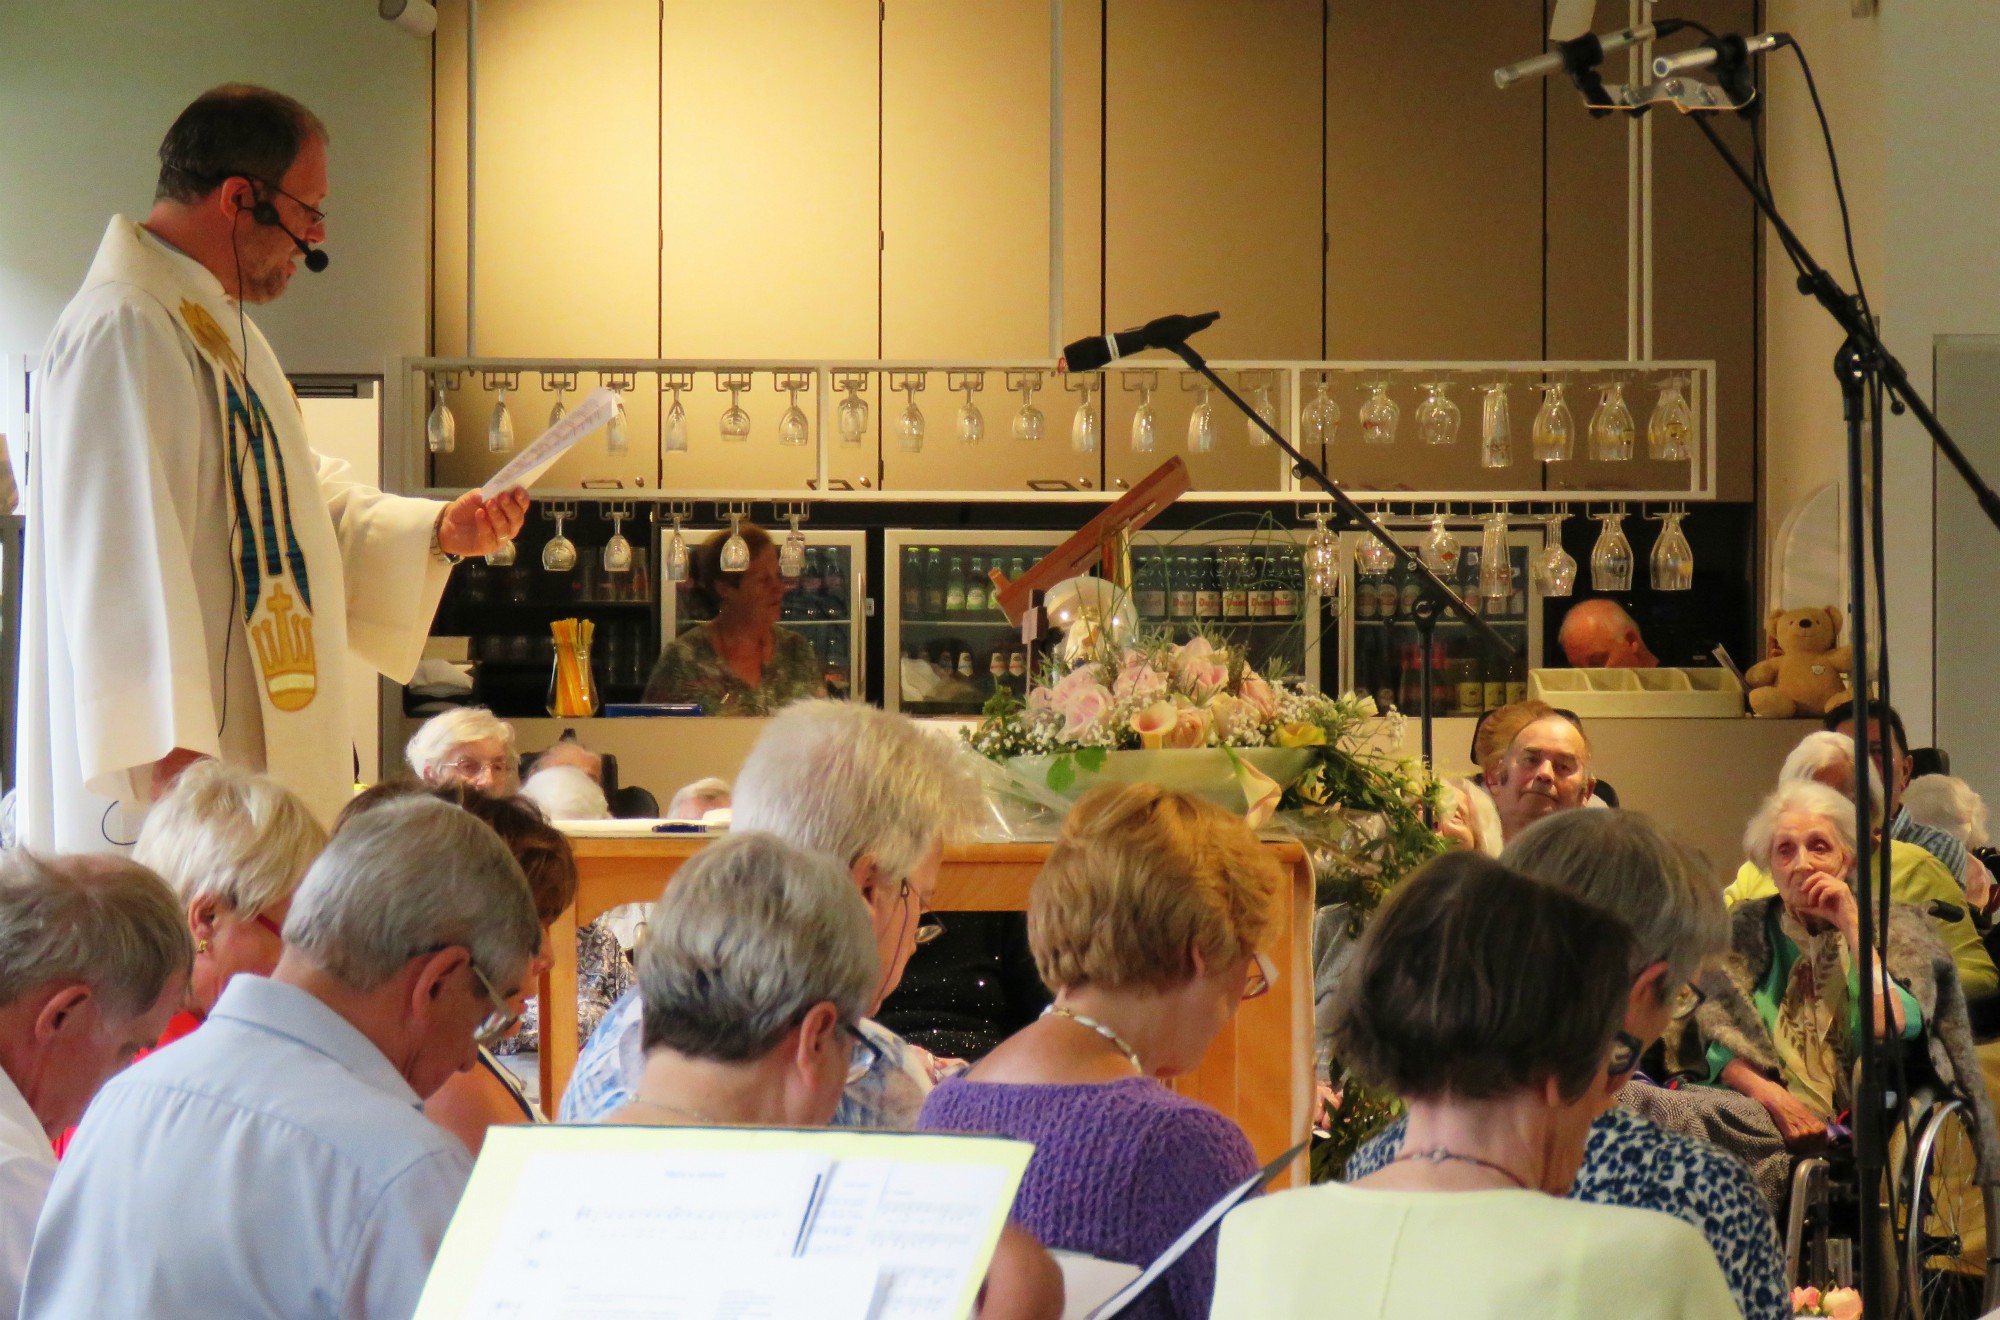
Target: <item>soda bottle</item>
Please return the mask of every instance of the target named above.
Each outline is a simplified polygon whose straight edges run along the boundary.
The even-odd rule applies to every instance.
[[[924,576],[922,551],[916,547],[905,547],[902,559],[901,601],[903,614],[911,618],[921,617],[924,611]]]
[[[824,554],[823,596],[826,603],[826,618],[847,618],[847,586],[844,568],[845,552],[835,549],[828,549]]]
[[[1145,620],[1164,620],[1167,616],[1167,606],[1165,576],[1162,556],[1149,554],[1143,559],[1135,573],[1135,586],[1136,604],[1140,617]]]
[[[1221,574],[1222,614],[1225,619],[1241,620],[1248,617],[1248,584],[1249,571],[1247,557],[1242,551],[1221,555]]]
[[[1223,612],[1222,588],[1214,555],[1199,556],[1200,576],[1197,581],[1196,596],[1196,615],[1198,619],[1213,620],[1221,617]]]
[[[927,616],[940,617],[945,613],[947,586],[941,549],[932,546],[927,553],[924,577],[924,611]]]
[[[1302,592],[1303,575],[1302,562],[1297,555],[1285,554],[1275,560],[1275,579],[1272,602],[1273,617],[1280,619],[1294,619],[1298,617]]]
[[[965,589],[965,609],[970,612],[984,612],[987,607],[988,591],[990,584],[986,576],[985,562],[983,556],[974,556],[971,561],[971,571],[966,580]]]
[[[947,612],[954,613],[963,612],[967,606],[967,592],[962,558],[955,556],[951,558],[944,605]]]
[[[1192,619],[1196,615],[1197,577],[1194,561],[1187,555],[1174,556],[1171,562],[1169,589],[1170,614],[1173,619],[1180,620]]]
[[[1259,554],[1252,562],[1248,601],[1249,618],[1269,620],[1275,616],[1275,584],[1272,579],[1272,561],[1270,557]]]

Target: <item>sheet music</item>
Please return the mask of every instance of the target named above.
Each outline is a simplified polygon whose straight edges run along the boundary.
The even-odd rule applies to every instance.
[[[982,1269],[989,1256],[993,1203],[1007,1192],[1007,1173],[996,1166],[920,1165],[885,1160],[843,1159],[835,1166],[805,1243],[806,1259],[855,1254],[879,1261],[887,1287],[878,1320],[917,1320],[946,1315],[966,1290],[970,1267],[976,1262]]]

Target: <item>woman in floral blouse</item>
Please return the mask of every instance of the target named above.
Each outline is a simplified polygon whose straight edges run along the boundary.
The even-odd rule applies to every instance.
[[[778,625],[785,594],[775,546],[765,530],[745,523],[739,530],[751,553],[747,570],[724,572],[719,563],[729,532],[717,531],[694,554],[693,605],[710,609],[713,617],[684,631],[661,653],[645,689],[646,702],[697,702],[705,715],[766,716],[797,700],[826,696],[823,667],[813,647],[801,635]]]

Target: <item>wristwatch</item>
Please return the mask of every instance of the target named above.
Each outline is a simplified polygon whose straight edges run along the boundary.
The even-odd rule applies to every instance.
[[[443,520],[450,506],[441,507],[433,525],[430,543],[430,553],[437,559],[448,566],[455,566],[463,561],[463,556],[446,552],[441,545],[441,532]]]

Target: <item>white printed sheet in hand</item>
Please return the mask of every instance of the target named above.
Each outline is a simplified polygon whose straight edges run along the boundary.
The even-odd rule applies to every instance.
[[[566,451],[588,434],[608,424],[616,413],[618,398],[610,389],[599,387],[594,389],[565,414],[563,418],[520,452],[480,488],[483,498],[490,499],[516,486],[529,487]]]

